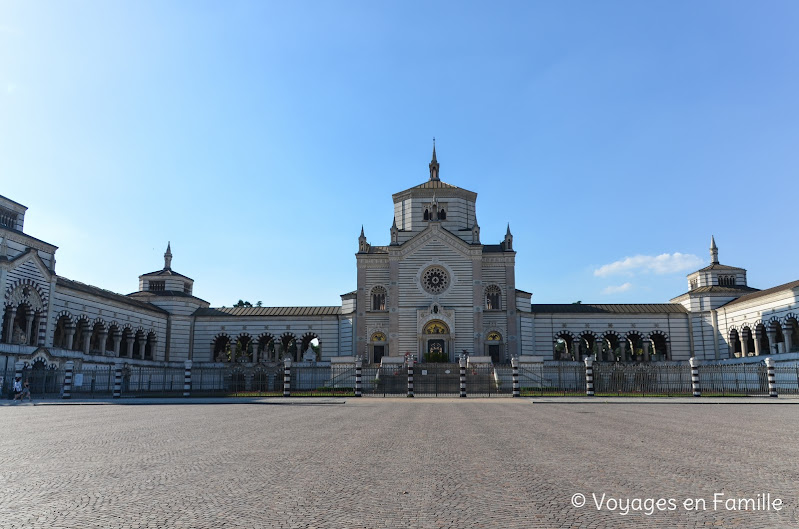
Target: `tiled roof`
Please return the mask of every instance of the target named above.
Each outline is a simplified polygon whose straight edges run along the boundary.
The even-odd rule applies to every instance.
[[[670,313],[688,313],[683,305],[672,303],[666,304],[532,304],[532,313],[602,313],[611,314]]]
[[[182,297],[189,298],[201,301],[207,303],[206,301],[202,299],[182,291],[165,290],[161,291],[139,291],[128,294],[128,296],[147,295],[163,296],[176,297]]]
[[[799,279],[788,283],[767,289],[758,291],[744,295],[725,304],[724,307],[739,303],[744,302],[781,291],[795,289],[799,288]]]
[[[165,269],[144,274],[141,276],[173,276],[180,277],[193,280],[187,276],[175,272],[169,268],[163,268]]]
[[[492,244],[488,245],[483,245],[483,253],[491,253],[504,252],[504,250],[502,246],[502,244]]]
[[[439,180],[429,180],[421,184],[413,187],[410,189],[463,189],[458,187],[444,182]]]
[[[199,317],[259,317],[282,316],[314,316],[337,315],[341,313],[341,306],[317,306],[315,307],[241,307],[205,308],[197,309],[194,314]]]
[[[57,279],[57,285],[100,297],[107,299],[134,306],[147,310],[163,313],[169,312],[149,303],[130,298],[130,297],[93,286],[59,276]]]
[[[713,270],[742,270],[742,268],[719,264],[712,264],[697,271],[699,272]]]

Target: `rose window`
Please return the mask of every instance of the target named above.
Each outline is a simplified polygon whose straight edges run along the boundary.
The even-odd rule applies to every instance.
[[[421,280],[423,288],[428,292],[434,294],[440,293],[447,289],[449,285],[449,278],[447,272],[442,267],[434,266],[427,269],[422,275]]]

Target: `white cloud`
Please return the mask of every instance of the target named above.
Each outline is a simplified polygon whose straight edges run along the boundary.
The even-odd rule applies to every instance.
[[[602,290],[602,294],[613,294],[625,292],[631,289],[633,285],[629,282],[624,283],[624,284],[616,286],[609,286]]]
[[[667,253],[656,256],[639,255],[622,259],[600,267],[593,272],[596,277],[605,277],[613,275],[623,275],[632,276],[638,273],[668,274],[697,269],[703,264],[702,259],[695,255],[676,252],[672,254]]]

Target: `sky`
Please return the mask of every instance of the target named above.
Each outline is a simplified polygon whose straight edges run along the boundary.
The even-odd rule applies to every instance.
[[[194,294],[220,307],[242,299],[268,306],[340,304],[340,295],[355,289],[357,240],[362,224],[371,245],[388,245],[393,213],[391,194],[426,181],[434,136],[442,181],[477,192],[477,215],[484,245],[502,241],[508,222],[515,238],[517,287],[533,293],[533,303],[659,303],[688,291],[686,274],[709,263],[708,246],[714,234],[721,263],[747,268],[750,287],[766,288],[799,279],[797,232],[799,177],[799,3],[776,1],[388,2],[0,1],[0,194],[27,206],[25,232],[57,246],[57,274],[125,294],[137,290],[139,275],[162,268],[165,246],[171,240],[173,269],[195,279]]]

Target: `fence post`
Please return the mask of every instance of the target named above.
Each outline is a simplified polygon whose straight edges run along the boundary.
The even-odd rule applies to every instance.
[[[772,357],[768,357],[764,359],[767,370],[768,381],[769,391],[769,396],[774,398],[778,397],[775,375],[775,362]]]
[[[594,395],[594,389],[593,368],[594,356],[588,356],[584,359],[585,367],[586,393],[586,396],[593,397]]]
[[[117,362],[114,366],[114,377],[113,398],[117,399],[121,397],[122,381],[122,371],[123,367],[121,363]]]
[[[287,356],[284,359],[284,365],[283,388],[283,397],[290,397],[291,366],[291,358]]]
[[[414,373],[414,358],[412,355],[408,357],[408,378],[407,397],[414,397],[413,377]]]
[[[695,357],[691,357],[689,361],[691,368],[691,374],[693,397],[701,397],[701,392],[699,374],[698,365],[699,367],[699,360]]]
[[[355,397],[362,397],[362,359],[360,356],[355,359]]]
[[[512,374],[512,397],[520,397],[520,389],[519,368],[519,364],[518,357],[514,356],[511,358]]]
[[[459,359],[460,385],[460,397],[464,399],[467,395],[466,390],[466,374],[467,358],[465,355],[461,355]]]
[[[184,380],[183,397],[189,397],[191,392],[192,365],[192,361],[187,359],[184,363]]]
[[[70,360],[65,363],[65,372],[62,390],[62,399],[71,399],[71,393],[73,377],[74,366],[74,362]]]

